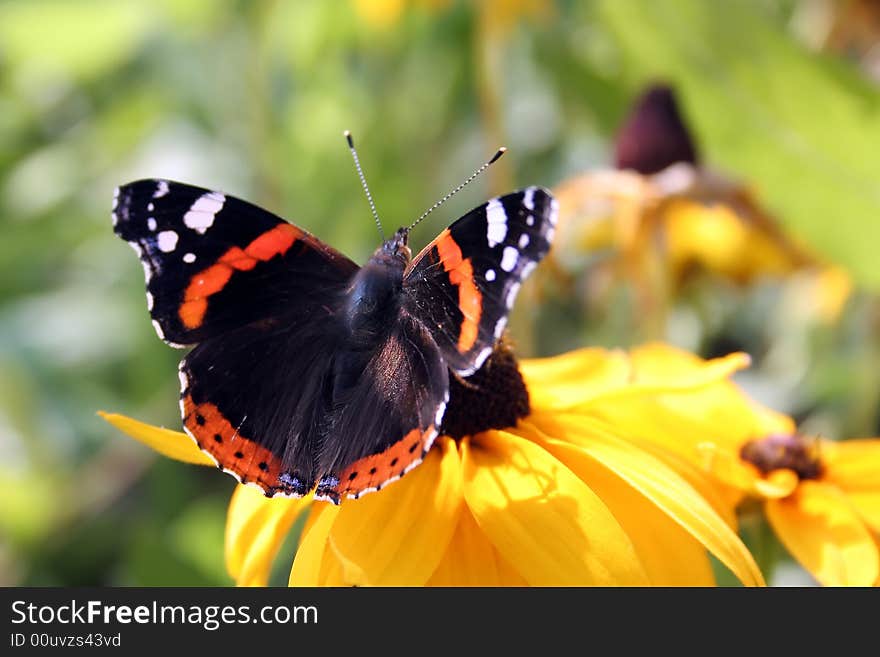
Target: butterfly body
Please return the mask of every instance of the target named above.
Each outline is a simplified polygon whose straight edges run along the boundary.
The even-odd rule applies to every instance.
[[[195,346],[180,362],[181,416],[186,432],[225,471],[273,496],[302,496],[314,490],[317,498],[335,502],[378,490],[418,465],[440,433],[450,392],[450,377],[468,377],[480,368],[500,338],[520,284],[549,248],[556,218],[556,203],[545,189],[533,187],[492,200],[461,217],[413,258],[408,246],[409,230],[400,229],[361,267],[305,231],[253,205],[218,192],[164,180],[140,180],[119,188],[114,205],[114,231],[135,248],[145,269],[149,310],[159,336],[173,346]]]
[[[401,307],[404,273],[411,260],[411,252],[406,245],[407,234],[402,228],[392,239],[385,241],[366,264],[356,273],[346,294],[344,315],[351,340],[354,344],[369,346],[386,333],[393,325],[393,320]]]

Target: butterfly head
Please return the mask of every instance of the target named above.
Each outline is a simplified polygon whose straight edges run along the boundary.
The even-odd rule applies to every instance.
[[[386,261],[389,260],[402,260],[404,264],[408,264],[412,257],[411,251],[408,245],[408,239],[409,229],[405,228],[399,228],[394,236],[384,242],[374,255],[374,259]]]

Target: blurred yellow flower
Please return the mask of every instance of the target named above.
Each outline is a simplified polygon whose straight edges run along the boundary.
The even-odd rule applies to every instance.
[[[226,540],[227,568],[239,585],[266,585],[275,554],[298,516],[310,510],[290,574],[290,585],[713,585],[714,579],[708,556],[710,551],[746,585],[764,584],[753,559],[730,526],[734,522],[722,500],[702,497],[715,494],[707,478],[683,460],[634,445],[611,423],[579,411],[601,397],[625,403],[625,399],[683,394],[715,384],[748,362],[742,354],[706,362],[682,375],[671,370],[638,371],[626,352],[591,349],[521,363],[523,377],[530,394],[531,412],[512,429],[483,431],[460,439],[442,438],[420,466],[384,491],[336,506],[299,499],[267,499],[254,489],[238,485],[230,503]],[[199,462],[198,449],[184,434],[162,430],[117,415],[104,417],[126,433],[171,456],[167,442],[190,449],[189,462]]]
[[[606,395],[581,406],[580,411],[615,426],[618,430],[633,436],[644,449],[650,443],[667,455],[671,454],[712,475],[717,494],[701,491],[707,499],[723,499],[731,512],[746,499],[761,501],[769,524],[792,555],[822,584],[870,586],[880,579],[880,439],[836,441],[811,439],[798,435],[793,420],[753,402],[731,381],[719,380],[714,384],[693,389],[690,393],[614,400]],[[661,345],[649,345],[633,353],[633,361],[639,371],[673,370],[683,375],[703,370],[705,363],[693,355]]]
[[[744,282],[758,274],[778,276],[790,273],[798,264],[789,251],[772,235],[760,230],[735,212],[731,207],[724,205],[707,205],[686,199],[671,201],[665,212],[664,220],[667,253],[673,277],[677,280],[683,279],[689,268],[696,267],[713,272],[735,281]]]
[[[719,449],[714,444],[704,445],[711,472],[723,481],[762,501],[766,518],[785,547],[821,584],[831,586],[872,586],[880,576],[880,439],[834,441],[805,437],[795,433],[758,435],[742,445],[738,452]]]
[[[669,260],[669,275],[676,281],[697,268],[744,283],[761,276],[780,276],[796,270],[818,265],[818,259],[785,235],[763,212],[747,189],[687,163],[677,163],[655,174],[644,175],[630,170],[601,169],[579,175],[558,185],[553,192],[560,202],[560,229],[569,235],[562,243],[569,246],[557,256],[564,263],[574,260],[583,261],[584,253],[575,253],[574,249],[613,250],[623,258],[647,258],[646,250],[656,249]]]
[[[614,168],[595,169],[564,181],[553,190],[560,206],[556,245],[541,276],[553,276],[589,292],[585,305],[594,308],[617,282],[636,290],[640,317],[668,307],[670,300],[694,274],[708,274],[743,286],[764,278],[787,278],[797,274],[812,279],[813,317],[826,323],[836,320],[853,288],[847,273],[827,265],[810,250],[786,233],[762,206],[750,188],[699,163],[699,152],[670,87],[660,84],[647,87],[634,104],[616,137]]]
[[[450,5],[450,0],[353,0],[354,7],[359,16],[370,26],[383,29],[395,25],[400,19],[408,5],[423,7],[431,11],[443,10]]]
[[[506,32],[521,16],[538,16],[545,15],[553,8],[551,4],[542,0],[476,0],[469,3],[483,25],[485,29]],[[410,8],[419,8],[434,12],[445,10],[454,5],[450,0],[352,0],[355,10],[362,20],[373,28],[386,29],[396,25],[401,19],[405,11]]]

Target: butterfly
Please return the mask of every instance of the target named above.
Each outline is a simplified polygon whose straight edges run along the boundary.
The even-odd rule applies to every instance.
[[[193,347],[179,363],[180,407],[185,431],[223,470],[242,482],[259,487],[266,496],[300,497],[314,491],[315,497],[335,503],[379,490],[419,465],[442,430],[452,377],[463,379],[479,370],[501,337],[521,283],[550,249],[558,205],[546,188],[530,187],[489,200],[451,224],[413,258],[408,246],[409,228],[401,228],[381,245],[362,267],[304,230],[263,209],[223,193],[168,180],[144,178],[116,189],[112,214],[115,233],[135,248],[145,271],[148,309],[158,336],[173,347]]]

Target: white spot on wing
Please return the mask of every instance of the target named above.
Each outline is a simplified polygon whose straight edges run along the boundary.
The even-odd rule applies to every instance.
[[[188,387],[188,378],[183,368],[184,366],[184,361],[182,361],[179,366],[178,371],[181,392],[185,392]]]
[[[153,309],[154,305],[154,298],[152,294],[148,291],[146,292],[147,304],[147,308],[150,312]]]
[[[147,207],[147,211],[151,212],[154,211],[155,207],[153,203],[151,202],[150,202]]]
[[[505,300],[506,306],[509,310],[512,308],[517,294],[520,288],[520,283],[514,283],[508,291],[507,296]]]
[[[526,222],[528,226],[533,226],[534,224],[534,216],[532,215],[528,215],[526,219]]]
[[[487,346],[478,354],[474,362],[474,365],[470,368],[455,371],[463,377],[468,377],[478,370],[489,356],[493,350],[493,346]]]
[[[182,259],[186,263],[191,263],[195,262],[196,258],[195,254],[191,253],[185,253]]]
[[[163,252],[172,252],[176,247],[179,238],[176,232],[172,231],[162,231],[157,236],[157,244],[159,249]]]
[[[534,209],[534,196],[535,188],[529,188],[525,190],[523,200],[523,204],[527,209],[532,210]]]
[[[490,282],[495,280],[496,276],[496,272],[492,269],[488,269],[485,274],[485,279]]]
[[[511,246],[508,246],[504,248],[500,265],[505,272],[512,272],[516,265],[518,258],[518,253],[517,249]]]
[[[404,474],[408,473],[423,462],[421,458],[413,461],[404,468],[403,472]]]
[[[150,231],[155,231],[157,228],[157,222],[155,218],[151,217],[150,216],[147,220],[147,226]]]
[[[168,194],[169,190],[169,186],[167,181],[161,180],[157,184],[157,188],[153,195],[153,198],[160,198]]]
[[[443,401],[438,408],[435,414],[434,423],[435,427],[440,427],[444,416],[449,397],[448,389]]]
[[[529,240],[529,235],[525,233],[523,233],[520,237],[518,244],[520,248],[520,249],[524,249],[529,243],[530,239]]]
[[[189,211],[185,214],[183,219],[186,226],[194,230],[200,234],[204,234],[212,225],[216,215],[222,208],[226,199],[224,195],[217,192],[208,192],[200,197],[194,202]]]
[[[489,247],[493,247],[503,242],[507,233],[507,216],[503,206],[497,198],[489,201],[486,208],[487,218],[487,239]]]

